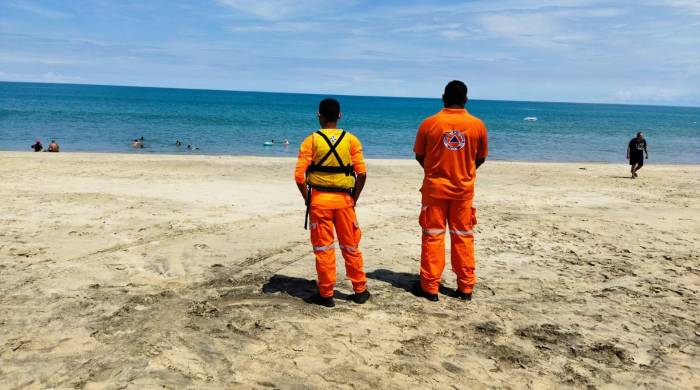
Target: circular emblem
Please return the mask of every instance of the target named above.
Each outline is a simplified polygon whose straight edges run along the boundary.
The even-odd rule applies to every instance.
[[[452,131],[445,133],[443,137],[443,142],[445,146],[448,150],[456,151],[462,149],[465,145],[465,137],[460,131],[456,130],[452,130]]]

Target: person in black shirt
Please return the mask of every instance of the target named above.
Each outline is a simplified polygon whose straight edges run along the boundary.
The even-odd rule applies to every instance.
[[[43,146],[39,140],[37,139],[35,144],[34,144],[30,147],[36,152],[40,152],[43,150]]]
[[[647,149],[647,145],[646,141],[642,132],[638,132],[636,137],[630,140],[628,144],[627,153],[627,158],[629,161],[631,168],[631,174],[633,179],[638,176],[636,172],[641,169],[644,163],[645,153],[647,160],[649,158]]]

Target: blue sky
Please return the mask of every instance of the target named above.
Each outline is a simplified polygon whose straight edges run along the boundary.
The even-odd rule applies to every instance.
[[[75,0],[67,1],[0,0],[0,80],[55,82],[369,95],[438,97],[447,80],[462,79],[470,86],[470,97],[480,99],[629,103],[700,106],[700,0],[647,0],[627,1],[561,0],[448,2],[444,1],[198,0],[185,1]]]

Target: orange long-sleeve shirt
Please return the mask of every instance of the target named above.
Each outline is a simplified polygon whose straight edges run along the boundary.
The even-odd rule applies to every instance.
[[[312,198],[311,202],[312,206],[324,209],[339,209],[354,206],[354,202],[351,196],[346,193],[329,192],[314,190],[312,193]],[[313,135],[309,135],[302,143],[299,150],[297,162],[294,175],[296,183],[300,184],[304,184],[306,179],[306,171],[313,161],[314,149],[314,139]],[[357,137],[350,133],[346,133],[346,137],[350,145],[350,151],[354,172],[358,174],[366,173],[366,166],[364,160],[361,143]],[[327,129],[330,130],[341,130],[339,129]]]

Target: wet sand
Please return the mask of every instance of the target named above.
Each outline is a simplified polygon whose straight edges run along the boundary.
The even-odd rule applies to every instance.
[[[528,388],[595,387],[698,388],[700,371],[700,166],[647,165],[633,181],[626,165],[487,162],[479,172],[475,205],[479,211],[476,248],[479,280],[472,302],[466,303],[443,294],[438,304],[415,298],[407,291],[417,276],[421,233],[418,226],[420,169],[413,161],[370,160],[367,189],[357,208],[372,300],[361,306],[343,300],[351,291],[340,260],[335,309],[326,309],[304,302],[315,290],[313,256],[303,224],[304,206],[292,180],[293,160],[246,157],[20,153],[0,153],[0,388],[321,388]],[[455,280],[448,267],[444,276],[444,293],[455,287]]]

